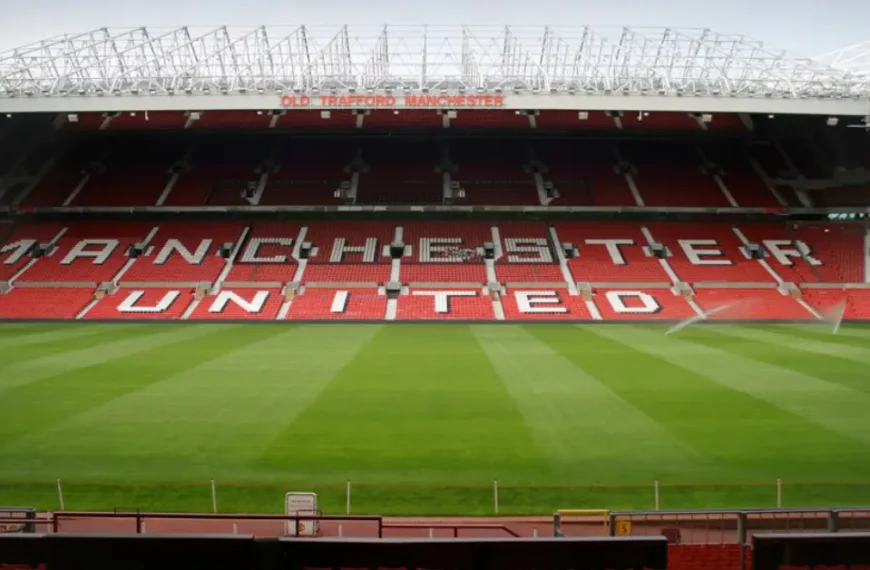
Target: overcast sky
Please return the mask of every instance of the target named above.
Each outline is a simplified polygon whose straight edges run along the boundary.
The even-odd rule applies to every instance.
[[[870,0],[505,0],[501,2],[488,0],[251,0],[0,0],[0,47],[2,51],[62,33],[80,32],[106,26],[212,26],[224,24],[251,26],[266,24],[307,25],[438,24],[559,25],[709,27],[720,33],[745,35],[764,42],[768,48],[786,50],[802,57],[812,57],[870,39]]]

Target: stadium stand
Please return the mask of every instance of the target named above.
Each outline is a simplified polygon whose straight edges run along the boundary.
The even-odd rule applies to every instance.
[[[219,254],[224,244],[230,245],[233,249],[237,247],[244,225],[240,223],[214,223],[186,224],[177,222],[161,223],[149,243],[149,247],[142,256],[138,257],[123,277],[122,283],[165,282],[189,283],[212,282],[218,278],[222,270],[227,267],[227,259]]]
[[[556,222],[554,226],[562,243],[572,243],[578,250],[578,256],[568,260],[574,279],[578,281],[603,283],[612,282],[667,283],[670,279],[657,259],[648,255],[643,248],[650,243],[639,224],[617,223],[566,223]]]
[[[224,281],[228,283],[286,283],[293,280],[298,267],[297,260],[293,254],[297,245],[301,224],[293,222],[257,222],[252,224],[237,257],[233,260],[233,264]]]
[[[428,288],[424,289],[411,289],[408,295],[399,295],[398,300],[396,320],[438,320],[451,319],[474,320],[494,320],[493,301],[479,290],[470,289],[464,290]]]
[[[143,320],[173,320],[182,318],[188,308],[195,300],[193,292],[190,288],[180,289],[161,288],[136,289],[130,288],[120,288],[114,294],[106,296],[98,300],[83,318],[90,320],[94,319],[107,320],[128,319]]]
[[[276,167],[269,177],[260,204],[266,206],[289,205],[337,205],[343,203],[342,198],[335,196],[336,191],[340,189],[344,182],[349,183],[351,175],[345,170],[353,159],[355,151],[353,147],[345,143],[326,141],[315,145],[289,142],[281,147],[276,158]]]
[[[604,320],[637,319],[663,319],[680,320],[697,316],[696,312],[682,295],[675,295],[669,288],[657,289],[616,289],[596,288],[594,301]]]
[[[687,283],[708,282],[728,282],[771,283],[776,280],[757,259],[747,259],[744,253],[744,244],[730,224],[667,223],[655,222],[646,226],[658,242],[666,246],[671,254],[667,259],[679,279]]]
[[[352,288],[340,289],[307,287],[303,292],[293,297],[292,301],[289,306],[288,319],[313,320],[384,320],[387,304],[387,297],[378,293],[375,288]]]
[[[300,311],[327,315],[329,319],[355,318],[359,311],[328,311],[332,301],[318,291],[372,289],[392,283],[409,287],[397,297],[394,317],[387,317],[385,293],[364,318],[446,318],[490,319],[578,317],[609,320],[630,318],[681,319],[709,313],[715,319],[814,319],[841,302],[846,302],[846,318],[865,319],[870,308],[861,278],[865,273],[864,228],[853,224],[703,224],[683,222],[555,222],[552,226],[539,222],[396,221],[392,222],[287,221],[201,222],[25,224],[8,231],[0,252],[0,273],[8,290],[34,289],[29,298],[39,298],[39,291],[73,289],[106,295],[82,315],[87,318],[135,318],[136,310],[118,316],[117,305],[133,290],[149,290],[139,303],[146,307],[159,304],[159,291],[184,290],[184,299],[191,295],[208,296],[189,311],[181,300],[141,318],[240,318],[244,309],[254,318],[276,318],[288,291],[295,295],[287,318],[299,318]],[[537,311],[513,297],[517,290],[552,290],[559,300],[558,309]],[[430,290],[475,291],[474,297],[452,299],[448,313],[433,310],[416,292]],[[204,308],[224,289],[251,297],[233,298],[217,313]],[[404,256],[392,259],[390,244],[397,240],[404,244]],[[761,257],[753,260],[748,247],[758,245]],[[33,256],[34,245],[44,249],[44,256]],[[252,299],[268,298],[265,309]]]
[[[71,282],[88,283],[95,288],[99,282],[112,280],[130,260],[125,254],[130,246],[145,239],[151,230],[151,223],[137,223],[96,222],[85,224],[71,224],[57,234],[54,246],[47,254],[39,259],[19,277],[18,281],[58,283]]]
[[[572,296],[563,290],[525,288],[521,289],[509,289],[501,298],[506,320],[591,320],[593,311],[597,311],[593,302],[578,296]]]
[[[0,295],[0,315],[7,319],[74,319],[93,299],[93,289],[89,288],[53,287],[47,287],[15,288],[5,294]]]
[[[690,90],[698,107],[710,94],[679,76],[653,90],[638,77],[615,92],[587,82],[555,82],[547,88],[521,83],[492,87],[438,83],[416,86],[388,81],[390,71],[372,64],[364,94],[331,85],[275,91],[275,85],[241,86],[238,94],[206,77],[183,88],[192,95],[220,92],[229,107],[125,109],[0,114],[0,293],[3,317],[235,319],[591,319],[813,319],[844,306],[846,319],[867,319],[870,254],[866,190],[870,185],[869,132],[852,111],[838,116],[778,112],[773,107],[784,95],[769,85],[741,113],[626,109],[629,94],[649,95],[652,108],[662,93],[678,97]],[[613,103],[611,111],[569,108],[578,89]],[[145,94],[124,84],[112,101],[142,102]],[[436,310],[431,292],[474,292],[449,296],[446,311]],[[12,309],[11,298],[44,301],[47,308]],[[252,108],[237,94],[272,98],[272,103]],[[70,96],[41,84],[17,103],[43,93]],[[16,150],[10,142],[25,132],[33,138]],[[721,94],[722,85],[704,84]]]
[[[238,319],[243,320],[275,320],[286,300],[279,289],[254,289],[244,288],[234,289],[222,288],[217,294],[204,297],[193,309],[188,318],[194,320]]]
[[[694,298],[703,311],[709,314],[710,319],[729,319],[799,320],[812,319],[813,315],[808,307],[801,304],[800,300],[789,294],[783,294],[775,288],[750,288],[708,289],[696,288]]]
[[[618,162],[611,145],[587,143],[568,145],[553,141],[538,141],[535,145],[537,160],[541,163],[543,180],[552,184],[555,190],[552,201],[548,203],[555,206],[640,206],[633,193],[625,174],[620,172],[617,166]]]
[[[0,320],[148,321],[597,322],[639,321],[870,321],[870,84],[861,76],[817,62],[794,61],[740,37],[685,30],[575,30],[570,36],[549,27],[533,40],[508,27],[484,41],[471,25],[438,40],[436,27],[417,30],[423,40],[381,29],[375,43],[347,31],[321,39],[313,26],[277,40],[263,26],[241,36],[226,27],[191,39],[192,29],[99,31],[0,54]],[[801,509],[787,509],[768,521],[759,514],[715,511],[698,518],[673,515],[674,528],[659,527],[647,513],[620,519],[610,510],[604,532],[657,536],[598,540],[474,541],[484,529],[472,526],[468,541],[444,541],[434,532],[413,546],[420,558],[385,558],[408,568],[584,568],[640,568],[682,570],[747,570],[762,531],[786,526],[793,541],[815,527],[854,540],[867,512],[848,518],[846,508],[804,517]],[[245,550],[239,560],[271,567],[290,560],[300,568],[389,568],[371,556],[399,541],[258,540],[239,531],[218,508],[214,480],[211,510],[234,534],[212,537]],[[174,549],[137,508],[134,513],[100,513],[99,517],[127,516],[142,538],[168,552]],[[865,570],[866,558],[849,566],[794,559],[754,570]],[[77,555],[70,543],[88,538],[61,531],[47,553]],[[83,522],[64,509],[61,479],[56,480],[61,509],[27,525],[68,514],[73,527]],[[675,489],[665,457],[659,463],[669,506]],[[773,500],[774,478],[762,469],[759,488]],[[660,517],[657,480],[644,492]],[[356,531],[356,523],[342,527],[335,517],[323,528]],[[64,336],[36,332],[34,344]],[[559,552],[559,565],[546,558],[547,546]],[[598,512],[585,530],[602,530]],[[671,64],[650,66],[666,51]],[[603,552],[623,562],[597,563]],[[81,548],[79,555],[95,561],[94,549]],[[389,524],[375,516],[380,537]],[[113,541],[103,533],[92,544]]]

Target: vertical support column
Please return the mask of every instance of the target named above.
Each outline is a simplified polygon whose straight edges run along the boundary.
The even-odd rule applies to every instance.
[[[548,206],[552,200],[551,198],[547,197],[546,191],[544,187],[544,183],[543,178],[541,174],[536,172],[533,176],[540,204],[543,206]]]
[[[783,504],[782,480],[783,479],[776,479],[777,493],[777,508],[782,508]]]
[[[449,172],[442,172],[442,202],[446,204],[452,197],[452,180]]]
[[[870,227],[867,226],[864,241],[864,283],[870,283]]]

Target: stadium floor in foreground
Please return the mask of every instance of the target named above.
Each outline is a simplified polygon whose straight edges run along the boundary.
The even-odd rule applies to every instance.
[[[654,480],[659,480],[661,508],[776,506],[776,479],[783,479],[783,505],[870,504],[870,326],[845,325],[835,337],[827,325],[697,325],[665,337],[663,325],[397,325],[71,324],[0,324],[0,503],[58,508],[57,478],[61,478],[66,510],[133,508],[145,510],[211,511],[210,479],[216,480],[218,508],[224,512],[280,512],[284,491],[318,491],[324,512],[345,512],[347,479],[352,482],[352,512],[391,514],[493,514],[493,481],[498,479],[500,514],[540,514],[559,508],[652,508]]]

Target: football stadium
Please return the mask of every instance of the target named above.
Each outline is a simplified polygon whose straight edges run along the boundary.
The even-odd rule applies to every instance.
[[[0,54],[0,564],[77,568],[86,552],[172,568],[657,568],[721,570],[870,567],[870,477],[870,46],[815,60],[800,60],[748,39],[707,30],[439,26],[111,29],[59,36]]]

